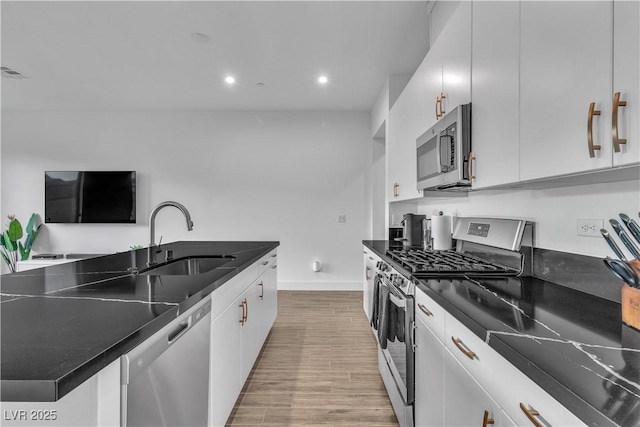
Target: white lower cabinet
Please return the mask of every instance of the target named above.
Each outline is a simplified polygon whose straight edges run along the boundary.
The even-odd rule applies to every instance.
[[[241,293],[218,316],[212,315],[211,334],[210,396],[209,421],[210,426],[224,426],[230,414],[246,380],[258,356],[277,314],[277,267],[275,251],[259,261],[259,268],[255,270],[260,275],[256,278],[245,275],[233,281],[231,290]],[[250,286],[242,286],[242,283],[250,282]]]
[[[0,425],[6,426],[120,426],[120,359],[118,358],[95,375],[55,402],[0,402],[0,408],[2,415]]]
[[[415,361],[415,403],[414,408],[415,425],[422,427],[439,427],[444,426],[444,365],[445,349],[443,345],[429,329],[422,320],[417,319],[415,337],[416,346]]]
[[[421,290],[416,289],[416,353],[415,416],[416,426],[525,426],[533,424],[531,418],[544,425],[571,427],[586,425],[573,414],[446,311],[441,315],[443,309]],[[444,341],[439,340],[444,330]]]
[[[471,426],[481,426],[486,427],[491,425],[495,427],[503,425],[507,426],[513,425],[494,400],[467,371],[452,354],[445,350],[444,355],[444,421],[443,425],[464,427]]]
[[[210,426],[223,426],[229,416],[243,385],[242,376],[242,325],[240,321],[242,317],[242,302],[245,298],[243,293],[219,316],[211,323],[210,374]]]
[[[373,292],[376,268],[376,263],[381,260],[370,250],[365,247],[364,250],[364,267],[363,290],[363,308],[368,320],[371,320],[371,312],[373,301]]]

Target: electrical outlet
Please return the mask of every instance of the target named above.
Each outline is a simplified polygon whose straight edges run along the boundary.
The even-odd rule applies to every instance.
[[[346,215],[338,215],[337,218],[337,222],[340,223],[346,223]]]
[[[601,219],[577,219],[577,236],[596,237],[600,237],[601,235],[600,231],[604,226],[604,221]]]

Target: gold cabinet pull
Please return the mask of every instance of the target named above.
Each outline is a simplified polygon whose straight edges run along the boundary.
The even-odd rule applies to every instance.
[[[259,297],[262,301],[264,298],[264,286],[263,282],[261,282],[259,283],[260,289],[260,293]]]
[[[540,415],[540,413],[536,410],[532,408],[531,409],[527,408],[521,401],[520,406],[521,409],[527,417],[533,424],[536,427],[543,427],[541,423],[537,420],[536,421],[535,417]]]
[[[468,178],[470,182],[474,179],[475,179],[475,176],[473,174],[473,161],[476,159],[474,153],[472,152],[469,153],[468,162]]]
[[[441,91],[440,98],[440,117],[443,117],[445,114],[446,113],[443,107],[443,101],[446,97],[444,93],[442,92]]]
[[[614,95],[613,107],[612,112],[612,130],[613,148],[615,153],[620,152],[620,144],[627,144],[627,139],[619,138],[618,117],[618,111],[619,107],[623,107],[627,105],[627,101],[620,101],[621,92],[616,92]]]
[[[484,411],[483,422],[482,427],[487,427],[487,426],[495,424],[495,422],[493,418],[490,418],[490,415],[488,411],[486,410]]]
[[[595,110],[595,102],[590,103],[588,118],[588,146],[590,159],[595,157],[595,151],[601,149],[601,145],[594,145],[593,140],[593,116],[602,114],[600,110]]]
[[[246,297],[243,302],[245,306],[245,316],[244,318],[245,324],[248,320],[248,303]]]
[[[394,183],[394,188],[393,192],[394,198],[400,197],[399,196],[399,185],[398,183]]]
[[[424,305],[419,303],[418,306],[421,311],[427,316],[433,316],[433,313],[427,309]]]
[[[438,96],[435,105],[435,113],[436,119],[437,121],[440,117],[439,108],[440,103],[441,105],[441,101],[440,96]]]
[[[243,300],[239,306],[240,307],[242,308],[242,316],[240,320],[239,321],[243,326],[246,321],[246,313],[245,306],[246,300],[247,299]]]
[[[452,336],[451,338],[456,347],[461,351],[464,355],[473,360],[477,356],[474,352],[467,348],[460,338],[455,338]]]
[[[368,267],[366,267],[365,275],[366,281],[371,280],[371,276],[369,274],[371,271],[372,270]]]

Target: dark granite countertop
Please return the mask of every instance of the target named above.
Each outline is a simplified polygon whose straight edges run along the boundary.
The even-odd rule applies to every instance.
[[[197,255],[230,255],[235,258],[221,267],[202,274],[189,276],[148,276],[131,273],[132,268],[145,269],[148,258],[148,249],[119,253],[2,276],[0,284],[1,348],[0,361],[1,401],[53,401],[57,400],[159,330],[177,316],[204,298],[230,279],[278,246],[279,242],[217,242],[185,241],[161,245],[163,251],[172,250],[174,259]],[[162,262],[164,253],[157,255]]]
[[[539,279],[531,276],[510,282],[497,280],[437,279],[416,281],[418,287],[505,358],[588,425],[610,426],[616,424],[623,426],[640,425],[640,332],[622,324],[620,304]],[[364,245],[389,262],[385,255],[390,243],[384,241],[363,241]],[[401,273],[410,276],[409,272],[390,262]],[[614,280],[602,286],[622,286]]]

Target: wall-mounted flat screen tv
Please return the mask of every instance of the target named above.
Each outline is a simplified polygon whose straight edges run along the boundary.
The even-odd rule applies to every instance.
[[[45,171],[45,223],[136,223],[136,171]]]

